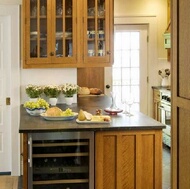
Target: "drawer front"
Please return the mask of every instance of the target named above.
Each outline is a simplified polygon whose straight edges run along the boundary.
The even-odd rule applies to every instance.
[[[161,100],[161,92],[158,90],[154,90],[154,100],[159,101]]]

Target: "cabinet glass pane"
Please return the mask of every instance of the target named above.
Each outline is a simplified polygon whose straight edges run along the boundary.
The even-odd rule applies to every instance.
[[[87,10],[87,44],[88,56],[104,56],[105,54],[105,6],[105,0],[88,0],[87,5],[88,9]]]
[[[72,47],[73,43],[72,33],[73,27],[72,4],[72,0],[56,0],[56,17],[55,36],[56,37],[55,44],[56,57],[69,57],[73,55],[73,51]]]
[[[47,1],[45,0],[31,0],[30,3],[30,57],[32,58],[47,57]]]

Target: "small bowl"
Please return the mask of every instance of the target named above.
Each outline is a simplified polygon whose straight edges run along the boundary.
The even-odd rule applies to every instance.
[[[42,108],[38,108],[32,109],[26,108],[27,113],[31,115],[32,116],[40,116],[40,114],[41,114],[47,111],[45,110],[47,109]]]

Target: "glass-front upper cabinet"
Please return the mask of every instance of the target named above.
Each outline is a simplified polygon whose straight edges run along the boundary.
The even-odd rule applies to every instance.
[[[86,0],[85,24],[86,30],[84,33],[84,51],[85,63],[87,63],[92,62],[92,58],[97,62],[102,63],[111,62],[111,58],[112,48],[110,41],[112,36],[109,34],[113,31],[113,27],[112,22],[113,21],[112,17],[110,17],[112,14],[112,1],[108,0]]]
[[[24,67],[28,68],[33,67],[41,67],[38,65],[49,65],[49,67],[60,67],[60,64],[71,64],[76,63],[76,36],[72,34],[75,32],[76,34],[76,9],[75,0],[32,0],[28,1],[24,1],[25,11],[24,10],[25,18],[24,22],[25,26],[24,34],[25,38],[24,49]]]
[[[44,68],[67,67],[100,67],[111,66],[113,59],[113,0],[23,0],[23,55],[23,68]]]

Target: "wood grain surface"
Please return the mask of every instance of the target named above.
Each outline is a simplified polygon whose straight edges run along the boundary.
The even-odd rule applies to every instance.
[[[17,189],[18,187],[18,177],[16,176],[0,176],[0,189]]]

